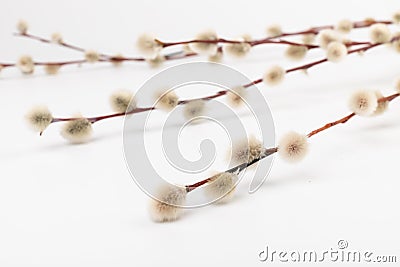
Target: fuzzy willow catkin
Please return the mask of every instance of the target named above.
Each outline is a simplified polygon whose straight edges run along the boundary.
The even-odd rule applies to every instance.
[[[17,63],[17,66],[23,74],[31,74],[35,71],[34,70],[35,65],[31,56],[27,55],[24,55],[20,57]]]
[[[202,42],[195,42],[190,44],[190,48],[197,53],[201,54],[210,55],[215,55],[217,52],[218,46],[216,43]],[[216,33],[212,30],[208,30],[197,35],[195,39],[200,40],[210,41],[214,41],[218,39],[218,37]]]
[[[386,43],[390,41],[391,39],[391,32],[387,25],[385,24],[380,23],[378,24],[372,25],[370,29],[370,36],[372,43]]]
[[[88,119],[84,118],[78,118],[78,119],[70,121],[67,122],[62,129],[61,134],[64,138],[68,140],[72,143],[83,143],[89,140],[91,136],[92,132],[92,124]]]
[[[171,185],[160,188],[157,194],[157,199],[152,199],[150,203],[149,209],[150,215],[153,221],[158,222],[165,222],[177,220],[183,211],[180,207],[185,203],[187,192],[186,187]]]
[[[271,67],[270,67],[265,74],[263,78],[264,82],[268,85],[275,86],[273,85],[277,85],[282,82],[285,76],[286,72],[281,66],[276,65]]]
[[[336,30],[342,33],[346,33],[344,34],[350,33],[354,26],[352,21],[347,19],[342,19],[344,20],[339,21],[335,27]]]
[[[28,123],[33,130],[39,132],[40,134],[51,124],[53,117],[51,113],[47,107],[43,106],[38,106],[33,108],[27,113],[26,118],[28,122]]]
[[[361,90],[363,91],[358,91],[353,94],[349,100],[349,106],[351,111],[360,116],[368,116],[374,113],[376,109],[378,106],[378,99],[376,93],[373,91]]]
[[[204,114],[205,110],[205,104],[204,100],[200,100],[201,99],[197,100],[191,101],[189,103],[185,105],[184,112],[184,114],[185,118],[189,120],[195,118]]]
[[[136,101],[134,98],[133,93],[127,90],[119,90],[115,92],[110,96],[110,104],[113,110],[118,113],[122,113],[129,112],[136,108]]]
[[[151,58],[155,57],[157,54],[162,48],[161,44],[157,41],[153,35],[147,34],[142,34],[137,40],[137,46],[139,50],[140,51],[145,55]]]
[[[234,144],[231,152],[233,161],[234,163],[238,164],[246,162],[252,162],[254,159],[259,158],[264,151],[264,148],[262,142],[253,136],[248,139],[244,140],[243,140]]]
[[[178,104],[179,99],[175,92],[174,91],[164,92],[161,91],[161,92],[156,93],[155,97],[156,99],[156,107],[167,111],[173,110]]]
[[[242,105],[244,100],[246,96],[246,88],[245,88],[242,86],[239,86],[235,87],[231,90],[227,92],[227,100],[230,105],[234,107],[237,107]]]
[[[307,136],[294,132],[290,132],[281,137],[278,147],[278,153],[280,157],[289,162],[297,162],[303,160],[306,155],[308,151],[308,145]]]
[[[319,46],[324,49],[326,49],[330,43],[335,42],[341,42],[341,39],[339,34],[333,30],[331,29],[327,29],[320,32],[317,37],[318,38]]]
[[[216,199],[218,200],[218,203],[225,203],[229,201],[233,198],[236,185],[238,178],[237,174],[233,173],[224,172],[219,174],[215,175],[209,180],[208,185],[205,189],[206,195],[213,200]]]
[[[343,43],[337,42],[331,42],[327,47],[326,56],[329,61],[337,63],[337,62],[342,61],[347,54],[348,52],[346,47]]]

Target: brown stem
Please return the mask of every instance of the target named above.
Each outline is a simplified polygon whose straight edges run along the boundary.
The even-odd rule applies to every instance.
[[[23,37],[39,41],[44,43],[60,45],[60,46],[80,52],[84,53],[87,50],[81,47],[79,47],[75,45],[67,43],[63,41],[57,43],[53,42],[49,39],[39,36],[28,33],[14,33],[14,35],[19,37]],[[102,53],[99,54],[101,59],[102,60],[98,60],[102,62],[127,61],[145,61],[146,59],[142,57],[124,57],[114,56]],[[173,55],[165,55],[166,59],[174,59],[177,57],[172,54]]]
[[[357,114],[354,113],[352,113],[342,118],[332,122],[328,123],[325,125],[319,128],[314,130],[307,134],[308,139],[309,138],[321,132],[331,128],[339,124],[344,124],[347,122]],[[390,102],[400,96],[399,92],[395,94],[389,95],[390,96],[380,98],[378,101],[379,102]]]
[[[14,33],[14,35],[20,37],[24,37],[39,41],[45,43],[53,44],[51,43],[57,44],[64,47],[77,51],[81,52],[85,52],[85,49],[82,48],[74,45],[63,42],[63,41],[55,43],[48,39],[38,36],[28,33]]]
[[[85,118],[92,123],[93,123],[106,119],[128,115],[145,112],[156,109],[155,107],[149,107],[145,108],[136,108],[126,113],[117,113],[99,116],[93,117],[91,117]],[[74,121],[72,120],[82,119],[78,117],[72,117],[70,118],[53,118],[51,122],[52,123],[61,122]]]
[[[32,63],[36,66],[42,66],[55,65],[59,66],[74,65],[80,65],[86,63],[90,63],[85,59],[79,59],[77,60],[58,61],[48,62],[44,62],[36,61]],[[105,62],[109,62],[113,63],[118,62],[136,62],[145,61],[145,59],[143,58],[127,57],[120,57],[112,56],[114,57],[104,58],[100,58],[97,62],[103,63]],[[195,53],[182,53],[176,54],[178,53],[171,53],[173,54],[169,54],[165,55],[165,59],[168,60],[177,60],[192,57],[198,55]],[[13,67],[17,67],[17,63],[1,63],[0,61],[0,66],[3,68]]]
[[[390,96],[380,98],[378,101],[379,103],[386,102],[390,102],[396,98],[400,96],[400,93],[395,93],[397,94],[388,95]]]
[[[319,128],[310,132],[307,136],[309,138],[315,135],[332,127],[339,124],[343,124],[345,123],[357,114],[354,113],[352,113],[340,119],[333,122],[328,123],[322,127]]]
[[[265,44],[280,44],[284,45],[303,46],[307,47],[308,49],[312,49],[320,47],[318,45],[314,45],[295,42],[290,41],[281,39],[279,40],[263,40],[245,41],[231,40],[220,38],[219,39],[213,40],[206,40],[196,39],[187,41],[169,42],[170,43],[159,41],[161,40],[157,40],[163,47],[164,48],[178,45],[182,45],[194,43],[220,44],[237,44],[246,43],[252,46],[260,45]]]
[[[164,42],[157,39],[155,40],[161,44],[164,48],[173,46],[180,45],[195,43],[205,43],[212,44],[225,43],[229,44],[246,43],[250,44],[251,46],[255,46],[263,44],[284,44],[306,46],[309,48],[315,48],[319,46],[316,46],[298,43],[282,40],[275,40],[283,37],[300,35],[311,34],[317,34],[321,31],[327,29],[334,29],[334,25],[327,25],[325,26],[321,26],[313,27],[307,30],[298,31],[294,32],[288,32],[272,37],[268,37],[260,39],[248,41],[242,41],[219,38],[215,40],[194,39],[190,40],[174,42]],[[383,20],[379,20],[367,19],[365,20],[353,22],[353,27],[355,29],[368,27],[374,24],[380,23],[387,24],[393,24],[393,21]],[[356,41],[353,45],[357,45]]]

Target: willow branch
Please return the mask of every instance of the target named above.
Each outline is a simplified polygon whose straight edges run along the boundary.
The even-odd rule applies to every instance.
[[[160,43],[164,48],[179,45],[189,44],[193,43],[197,43],[218,44],[218,43],[233,44],[246,43],[252,46],[256,46],[264,44],[274,44],[278,43],[282,44],[297,45],[306,46],[309,48],[316,48],[316,46],[286,41],[284,40],[275,40],[285,37],[301,35],[310,34],[317,34],[321,31],[327,29],[334,29],[335,25],[326,25],[322,26],[312,27],[306,30],[291,32],[284,32],[281,34],[276,36],[253,40],[245,40],[241,41],[222,38],[219,38],[215,40],[207,40],[195,39],[183,41],[173,42],[167,42],[161,41],[157,39],[158,43]],[[386,24],[389,25],[394,23],[388,20],[381,20],[368,19],[364,20],[353,22],[353,29],[365,28],[378,23]],[[356,41],[353,45],[356,45]]]
[[[321,127],[314,130],[307,134],[307,137],[310,138],[315,135],[319,133],[329,129],[337,125],[346,123],[352,118],[357,115],[354,113],[352,113],[348,115],[335,121],[328,123],[325,125]],[[398,93],[388,96],[379,99],[378,102],[390,102],[400,96],[400,94]]]
[[[247,163],[243,163],[225,171],[225,172],[238,174],[252,165],[278,152],[278,147],[274,147],[272,148],[266,148],[260,157],[257,158],[252,161]],[[316,129],[310,132],[307,136],[308,139],[315,135],[322,132],[327,130],[335,126],[340,124],[344,124],[356,115],[354,112],[348,115],[333,122],[328,123],[322,127]],[[186,185],[186,192],[190,192],[210,182],[213,178],[213,176],[200,181],[190,185]],[[378,102],[390,102],[400,96],[400,93],[396,93],[385,97],[383,97],[378,100]]]

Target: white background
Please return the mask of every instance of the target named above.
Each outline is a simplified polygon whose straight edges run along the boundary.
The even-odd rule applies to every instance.
[[[0,266],[187,266],[225,265],[238,266],[261,266],[267,264],[258,261],[258,253],[267,245],[276,250],[315,250],[321,252],[337,247],[337,240],[346,239],[351,250],[371,251],[384,255],[396,255],[399,262],[400,218],[398,211],[400,106],[396,100],[384,116],[373,118],[356,118],[347,125],[339,126],[311,139],[311,153],[298,165],[289,165],[277,158],[267,182],[255,195],[246,194],[249,180],[243,180],[232,203],[188,211],[178,222],[157,225],[149,219],[146,208],[149,199],[134,183],[125,166],[122,145],[122,118],[96,124],[92,142],[84,145],[69,145],[58,133],[61,125],[53,125],[40,137],[28,129],[23,118],[29,107],[46,103],[56,116],[66,116],[79,112],[88,116],[109,113],[108,95],[117,88],[137,89],[145,80],[158,71],[141,64],[130,63],[116,69],[107,64],[64,68],[58,76],[47,76],[39,68],[34,76],[24,77],[16,70],[3,70],[0,76],[1,137],[0,148]],[[42,1],[3,0],[0,15],[0,62],[14,62],[22,54],[30,54],[38,60],[73,59],[82,57],[79,53],[12,36],[17,20],[23,18],[29,21],[32,32],[47,36],[59,30],[67,41],[108,53],[138,54],[134,46],[135,39],[141,32],[153,32],[162,40],[187,39],[203,29],[213,28],[223,37],[234,37],[247,32],[256,37],[263,37],[267,25],[280,22],[287,31],[304,29],[312,25],[331,24],[343,18],[358,20],[367,17],[387,19],[400,8],[398,1],[222,1],[76,1]],[[400,56],[386,46],[369,51],[364,57],[353,55],[340,64],[325,64],[310,70],[308,77],[300,73],[290,74],[283,84],[275,88],[259,87],[269,102],[275,119],[277,136],[291,130],[306,132],[348,113],[346,102],[352,91],[362,88],[381,89],[385,95],[392,93],[395,78],[400,75]],[[283,47],[265,46],[255,48],[246,60],[228,59],[224,62],[236,68],[253,79],[259,78],[268,66],[278,63],[286,67],[299,65],[283,58]],[[312,52],[304,63],[322,57],[321,52]],[[367,31],[358,31],[354,38],[365,41]]]

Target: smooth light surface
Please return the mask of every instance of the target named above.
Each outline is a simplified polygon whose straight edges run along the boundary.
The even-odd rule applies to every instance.
[[[296,165],[289,165],[277,158],[267,181],[258,192],[252,195],[247,195],[248,179],[242,181],[232,202],[189,211],[177,222],[157,225],[150,220],[146,210],[149,199],[134,183],[125,165],[122,147],[122,118],[101,122],[95,125],[93,141],[83,145],[70,145],[59,135],[60,125],[53,125],[40,137],[29,130],[23,116],[31,106],[45,103],[56,116],[67,116],[79,113],[88,116],[110,113],[108,97],[115,90],[121,88],[135,90],[147,79],[158,71],[140,63],[128,63],[119,68],[104,64],[65,67],[57,76],[47,76],[39,68],[34,76],[23,76],[16,70],[3,70],[0,76],[0,120],[3,124],[0,145],[0,266],[205,266],[260,266],[270,264],[258,261],[258,254],[267,246],[276,250],[313,250],[321,252],[337,247],[338,240],[348,240],[350,250],[371,251],[376,255],[396,255],[399,261],[399,170],[400,101],[395,100],[386,114],[375,118],[354,118],[346,125],[341,125],[311,139],[311,151],[304,161]],[[138,54],[134,46],[136,38],[141,32],[152,32],[162,40],[184,40],[207,28],[214,28],[221,36],[233,38],[245,33],[258,37],[264,36],[267,24],[280,23],[286,31],[305,29],[312,25],[332,24],[344,18],[358,20],[368,17],[387,19],[400,8],[398,1],[203,1],[52,1],[4,0],[0,14],[0,62],[14,62],[21,54],[31,54],[36,60],[78,59],[83,56],[79,53],[12,36],[17,20],[23,18],[29,21],[32,33],[48,36],[55,31],[61,32],[65,40],[84,47],[108,53]],[[305,133],[348,114],[347,98],[355,89],[380,89],[385,96],[393,92],[394,80],[400,76],[400,55],[384,45],[368,52],[364,56],[352,55],[339,64],[327,63],[310,70],[308,76],[298,73],[289,74],[282,85],[272,88],[263,85],[259,87],[270,104],[275,120],[278,137],[291,130]],[[227,58],[224,62],[254,79],[260,78],[269,66],[276,64],[289,68],[323,57],[323,53],[314,50],[303,62],[291,62],[284,58],[284,48],[279,46],[256,47],[246,59]],[[360,30],[351,37],[362,41],[369,37],[366,30]],[[224,141],[223,132],[215,131],[215,141],[221,146]],[[210,133],[195,130],[193,134],[199,141]],[[219,160],[226,156],[226,151],[220,151]],[[164,64],[169,67],[178,62]],[[187,150],[191,146],[180,144]]]

